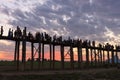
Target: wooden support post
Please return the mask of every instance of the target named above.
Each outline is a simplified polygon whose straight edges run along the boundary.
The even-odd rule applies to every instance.
[[[61,68],[64,69],[64,47],[65,46],[61,45]]]
[[[91,58],[91,67],[93,64],[93,50],[94,49],[90,48]]]
[[[100,51],[101,50],[97,49],[98,53],[97,51],[97,62],[99,65],[100,61]]]
[[[96,49],[94,49],[94,53],[95,57],[94,55],[95,61],[94,60],[95,63],[95,67],[97,63],[97,58]]]
[[[116,49],[116,64],[118,64],[118,51]]]
[[[52,44],[50,42],[50,70],[52,67]]]
[[[34,44],[35,43],[31,42],[31,70],[33,70],[33,66],[34,58]]]
[[[103,48],[103,64],[105,64],[105,50]]]
[[[39,42],[38,49],[39,49],[38,52],[38,69],[40,69],[41,63],[41,42]]]
[[[16,55],[17,57],[17,51],[18,47],[17,49],[18,45],[18,43],[19,42],[15,41],[15,48],[14,57],[14,61],[16,65],[16,57],[17,59]]]
[[[19,65],[20,67],[19,63],[20,65],[19,57],[19,53],[20,45],[20,41],[17,41],[17,70],[19,70]]]
[[[73,48],[71,44],[70,49],[70,56],[71,68],[74,69],[74,61]]]
[[[44,43],[42,43],[42,68],[44,68],[44,59],[45,61],[44,56]]]
[[[81,47],[79,46],[77,47],[78,51],[78,68],[80,68],[81,62]]]
[[[111,53],[112,53],[111,58],[112,56],[112,64],[116,63],[115,62],[114,59],[115,61],[114,54],[114,50],[112,50]]]
[[[89,50],[87,46],[86,49],[86,65],[89,65]]]
[[[107,55],[108,65],[110,62],[110,55],[108,54],[110,54],[108,49],[107,51]]]
[[[102,53],[101,58],[101,65],[103,65],[103,49],[101,49],[101,55]]]
[[[55,69],[55,45],[53,45],[53,69]]]
[[[83,58],[82,47],[80,47],[80,58],[81,66],[83,62]]]
[[[102,49],[100,49],[100,62],[102,65]]]
[[[23,35],[22,40],[23,38],[22,45],[22,60],[23,66],[23,70],[25,70],[26,60],[26,26],[25,29],[23,31]]]

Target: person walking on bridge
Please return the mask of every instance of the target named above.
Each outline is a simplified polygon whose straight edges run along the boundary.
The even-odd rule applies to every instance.
[[[4,31],[3,28],[3,26],[1,26],[0,32],[0,36],[2,36]]]

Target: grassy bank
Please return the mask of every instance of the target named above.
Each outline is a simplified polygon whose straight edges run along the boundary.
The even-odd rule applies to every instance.
[[[33,74],[35,73],[31,74],[26,74],[16,75],[12,74],[14,75],[9,74],[11,75],[6,75],[0,74],[0,80],[120,80],[120,70],[118,69],[109,69],[111,70],[107,69],[102,69],[104,70],[100,69],[102,70],[96,69],[97,70],[93,69],[95,70],[87,70],[83,71],[85,70],[78,72],[68,73],[64,73],[63,71],[63,74],[59,74],[59,71],[58,73],[50,74]]]

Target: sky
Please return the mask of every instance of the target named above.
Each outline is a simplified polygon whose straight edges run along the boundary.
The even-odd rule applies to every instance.
[[[8,35],[8,29],[11,28],[15,30],[16,28],[16,26],[20,26],[21,30],[22,29],[26,26],[27,27],[27,31],[31,31],[33,33],[37,32],[35,31],[46,32],[52,36],[56,34],[58,36],[62,35],[63,37],[68,38],[68,36],[69,36],[76,39],[76,38],[80,38],[84,40],[87,39],[92,41],[93,40],[97,41],[104,44],[104,43],[108,42],[111,44],[120,44],[120,9],[119,11],[120,4],[120,0],[0,0],[0,26],[4,26],[4,35]],[[4,41],[0,40],[0,57],[2,56],[3,60],[4,59],[8,58],[8,56],[12,56],[14,51],[14,42],[8,41]],[[9,57],[10,59],[12,58],[10,57]]]

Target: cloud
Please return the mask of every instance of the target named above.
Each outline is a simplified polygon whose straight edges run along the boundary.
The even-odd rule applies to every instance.
[[[120,0],[0,0],[0,25],[6,26],[4,27],[6,32],[4,32],[7,36],[7,32],[9,28],[17,29],[16,28],[16,26],[20,25],[21,29],[26,26],[28,31],[34,32],[38,31],[42,32],[46,32],[51,35],[53,35],[57,34],[58,36],[62,35],[64,38],[68,38],[68,36],[71,36],[73,38],[80,38],[84,40],[85,39],[94,40],[99,42],[104,43],[108,42],[112,44],[120,44],[120,18],[120,9],[119,11],[120,4]],[[6,56],[10,55],[11,56],[10,53],[15,53],[14,52],[14,43],[3,41],[4,42],[0,43],[0,51],[11,52],[9,53],[7,53]],[[28,50],[27,54],[30,53],[29,48],[30,50],[30,44],[27,44],[27,50]],[[48,47],[45,52],[48,53]],[[47,54],[46,54],[46,56],[50,56]],[[59,54],[58,52],[57,55]],[[28,57],[30,56],[29,54]]]
[[[102,42],[106,42],[111,37],[107,37],[108,34],[113,35],[110,33],[105,33],[109,30],[111,30],[114,34],[114,36],[119,35],[120,27],[119,29],[120,23],[120,13],[119,9],[120,1],[118,0],[115,1],[111,0],[40,0],[36,1],[30,0],[23,1],[25,0],[15,0],[12,2],[7,2],[7,4],[3,3],[4,4],[0,4],[2,8],[1,10],[0,8],[0,13],[1,13],[9,17],[10,18],[3,18],[8,21],[6,22],[10,25],[15,26],[19,25],[22,29],[25,25],[28,29],[28,31],[33,31],[33,32],[37,31],[44,32],[44,31],[52,35],[56,34],[58,35],[62,35],[65,37],[70,36],[73,38],[80,38],[85,39],[96,40]],[[12,4],[12,8],[11,6]],[[107,29],[106,27],[107,25]]]

